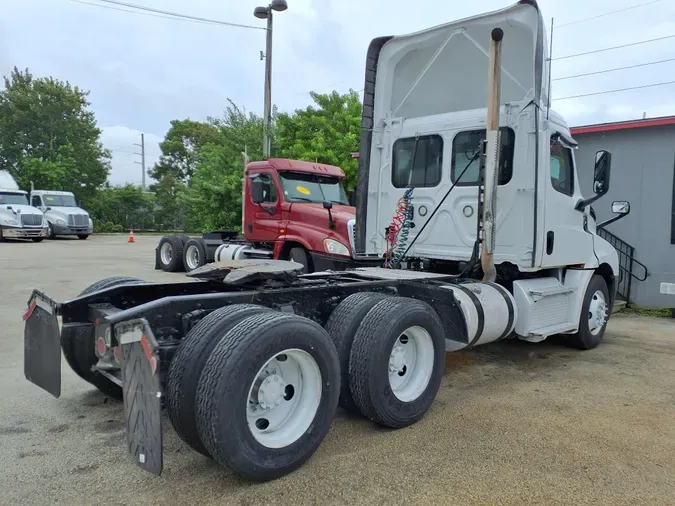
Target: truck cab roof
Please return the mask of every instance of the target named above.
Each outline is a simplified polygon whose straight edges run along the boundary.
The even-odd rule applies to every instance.
[[[325,164],[281,158],[271,158],[265,161],[260,161],[250,162],[247,166],[247,172],[253,169],[272,168],[277,171],[288,171],[312,173],[341,178],[345,177],[344,171],[339,167]]]
[[[26,195],[28,193],[27,192],[22,190],[11,188],[0,188],[0,192],[6,193],[10,193]]]
[[[52,195],[69,196],[73,196],[75,195],[71,192],[63,191],[41,190],[35,190],[31,192],[31,195],[41,195],[48,194]]]

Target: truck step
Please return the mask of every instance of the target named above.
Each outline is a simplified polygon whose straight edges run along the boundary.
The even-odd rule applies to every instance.
[[[617,300],[619,299],[615,300],[613,305],[612,314],[617,313],[624,309],[627,305],[627,302],[624,300]]]

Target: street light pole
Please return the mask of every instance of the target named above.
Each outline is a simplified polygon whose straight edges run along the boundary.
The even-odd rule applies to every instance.
[[[271,145],[271,141],[269,133],[271,118],[271,101],[272,57],[273,14],[272,9],[268,9],[266,41],[265,66],[265,78],[264,101],[264,114],[263,137],[263,159],[267,159],[270,157]]]
[[[270,129],[272,102],[271,98],[272,78],[272,52],[273,30],[273,11],[283,11],[288,8],[286,0],[274,0],[266,7],[256,7],[254,11],[254,16],[260,19],[267,19],[267,25],[266,37],[265,68],[264,108],[263,129],[263,158],[266,159],[270,157],[271,146]]]

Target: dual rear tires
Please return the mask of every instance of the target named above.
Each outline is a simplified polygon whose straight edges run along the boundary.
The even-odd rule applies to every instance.
[[[227,467],[246,479],[264,481],[275,479],[294,471],[312,456],[329,430],[338,402],[351,411],[360,412],[380,425],[397,428],[408,426],[421,418],[430,406],[440,386],[444,364],[444,333],[439,317],[431,307],[417,300],[373,294],[356,294],[344,300],[333,314],[326,330],[307,318],[248,304],[227,306],[212,312],[195,325],[182,341],[170,365],[165,393],[168,416],[178,435],[193,449]]]
[[[281,477],[295,470],[310,458],[329,430],[338,402],[340,376],[338,356],[330,337],[322,327],[306,318],[253,305],[235,305],[225,307],[211,313],[197,324],[182,341],[170,367],[166,391],[166,402],[169,418],[179,436],[194,449],[250,480],[265,481]]]
[[[201,239],[191,239],[186,235],[169,235],[161,238],[156,251],[156,266],[167,272],[177,272],[193,270],[196,266],[189,270],[186,262],[186,255],[188,252],[188,244],[194,241],[198,241],[203,247],[203,243]],[[205,263],[205,254],[201,254],[201,259],[198,255],[194,261],[198,262],[201,261]]]

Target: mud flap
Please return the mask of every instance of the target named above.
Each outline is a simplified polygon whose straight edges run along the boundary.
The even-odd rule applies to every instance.
[[[22,317],[25,322],[24,335],[24,374],[26,379],[58,398],[61,392],[61,354],[59,325],[57,318],[57,303],[36,289],[29,300],[28,308]]]
[[[161,398],[158,345],[148,323],[144,318],[120,324],[116,329],[116,336],[120,344],[123,388],[124,413],[127,435],[128,450],[137,465],[153,474],[160,475],[163,467],[163,449],[161,415]]]

